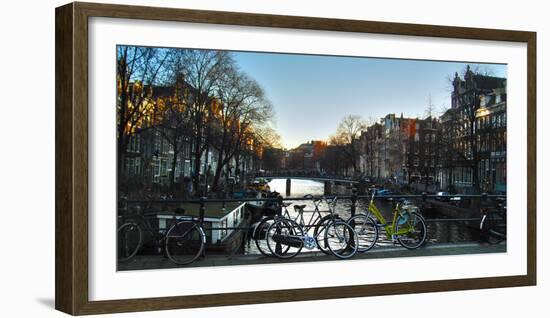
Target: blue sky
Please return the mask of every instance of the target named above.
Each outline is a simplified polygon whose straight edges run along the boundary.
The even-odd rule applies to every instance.
[[[276,128],[285,147],[292,148],[308,140],[325,140],[335,132],[339,121],[345,116],[350,114],[362,116],[366,120],[372,119],[377,120],[389,113],[413,117],[424,115],[430,100],[436,113],[450,106],[450,92],[451,86],[449,79],[453,77],[455,72],[462,73],[468,64],[474,69],[478,68],[494,76],[506,77],[506,65],[389,59],[354,57],[302,55],[270,53],[234,52],[233,56],[241,69],[260,84],[274,107]]]

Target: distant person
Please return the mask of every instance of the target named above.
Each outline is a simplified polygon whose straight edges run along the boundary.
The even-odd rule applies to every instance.
[[[183,179],[184,197],[184,199],[191,199],[193,194],[193,183],[190,177],[186,176]]]

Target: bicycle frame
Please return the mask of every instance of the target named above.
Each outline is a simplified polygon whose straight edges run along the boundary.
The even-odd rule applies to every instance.
[[[313,228],[319,220],[323,217],[319,208],[319,205],[321,201],[321,199],[317,201],[316,202],[314,198],[313,202],[315,207],[313,211],[305,211],[302,209],[296,212],[298,213],[298,214],[294,220],[297,223],[303,228],[304,232],[305,233],[309,232],[309,230]],[[304,213],[305,212],[312,213],[307,223],[305,222]]]
[[[374,191],[369,202],[367,217],[369,217],[371,213],[382,223],[376,226],[383,227],[385,228],[387,238],[390,239],[394,236],[399,235],[407,234],[411,230],[410,226],[400,228],[396,233],[395,226],[398,216],[402,215],[401,211],[401,207],[399,203],[398,203],[393,211],[392,222],[388,224],[386,219],[385,219],[380,211],[374,202]]]
[[[317,233],[317,235],[313,236],[309,236],[308,234],[311,229],[315,228],[317,224],[323,217],[323,216],[319,207],[322,201],[325,200],[329,208],[329,213],[333,218],[337,217],[330,205],[335,205],[337,200],[336,196],[330,203],[324,196],[319,199],[312,198],[315,207],[313,211],[306,211],[302,210],[298,211],[298,215],[293,221],[297,223],[300,227],[303,233],[303,236],[293,236],[299,238],[303,241],[305,247],[307,238],[310,237],[317,240],[321,233]],[[305,223],[304,215],[303,217],[304,212],[311,212],[312,214],[307,223]],[[318,246],[315,247],[318,248]]]
[[[329,212],[333,217],[337,217],[330,205],[335,205],[337,198],[335,198],[329,203],[324,196],[318,199],[311,197],[315,207],[313,211],[305,211],[302,209],[296,209],[298,214],[295,218],[291,217],[287,209],[287,206],[283,206],[285,211],[282,216],[275,217],[275,221],[279,218],[285,219],[286,218],[290,220],[295,223],[300,229],[303,235],[289,235],[289,237],[300,239],[303,243],[306,248],[310,249],[307,242],[308,238],[312,238],[316,241],[321,233],[317,233],[317,235],[312,236],[308,234],[310,230],[316,227],[318,222],[324,218],[319,207],[321,203],[324,199],[329,207]],[[305,221],[304,212],[312,213],[312,214],[307,223]],[[313,247],[318,249],[318,246]]]
[[[152,235],[154,242],[157,247],[161,247],[162,243],[166,238],[166,235],[171,226],[172,226],[178,222],[178,220],[175,215],[170,219],[170,223],[167,223],[165,228],[161,231],[159,230],[157,231],[151,224],[151,219],[155,218],[155,215],[151,214],[143,214],[151,210],[152,205],[150,201],[146,206],[143,212],[139,213],[135,213],[134,215],[126,217],[122,217],[122,223],[131,220],[141,228],[144,232],[147,231]]]
[[[481,209],[482,216],[480,222],[479,229],[483,232],[488,230],[489,233],[486,232],[484,235],[493,235],[498,237],[499,242],[506,239],[506,227],[507,221],[506,208],[503,204],[498,204],[497,208],[490,209],[486,207]],[[492,223],[493,227],[486,228],[486,222]],[[499,229],[495,230],[496,226]],[[504,229],[502,228],[504,225]]]

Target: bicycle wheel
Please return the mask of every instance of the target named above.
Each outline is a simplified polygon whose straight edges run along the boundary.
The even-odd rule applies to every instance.
[[[166,254],[170,260],[176,264],[185,265],[193,262],[202,254],[206,241],[206,237],[200,225],[192,221],[183,221],[175,224],[170,228],[166,235],[166,239],[165,246]]]
[[[141,247],[142,243],[142,231],[139,225],[133,222],[127,222],[120,226],[117,231],[117,238],[118,244],[117,253],[117,257],[120,262],[124,262],[129,260],[136,255]]]
[[[267,256],[273,256],[267,244],[266,237],[270,225],[274,223],[275,217],[266,217],[259,222],[254,229],[253,236],[256,246],[258,250],[262,255]],[[281,250],[282,253],[286,253],[285,247],[287,249],[290,247],[286,246]]]
[[[331,215],[326,215],[318,221],[315,226],[313,235],[315,239],[317,244],[317,248],[322,252],[328,255],[332,254],[326,243],[324,239],[325,235],[325,231],[328,225],[333,222],[338,221],[344,221],[340,217]]]
[[[500,243],[506,239],[506,220],[503,216],[499,215],[495,212],[489,212],[486,216],[483,222],[482,226],[482,230],[486,237],[487,242],[492,245]]]
[[[299,224],[289,219],[283,218],[275,221],[268,229],[266,236],[266,242],[271,254],[282,259],[289,259],[294,257],[300,253],[304,245],[303,239],[304,235],[303,230]]]
[[[379,233],[379,229],[377,225],[375,220],[371,217],[364,214],[360,214],[350,218],[347,222],[353,228],[356,233],[358,237],[358,252],[363,253],[368,251],[375,246],[378,239]]]
[[[327,247],[333,255],[340,259],[347,259],[352,257],[358,252],[358,237],[351,225],[343,221],[336,221],[331,223],[326,227],[324,240]]]
[[[415,212],[405,212],[397,218],[395,223],[394,232],[397,237],[398,242],[404,247],[408,249],[415,249],[421,246],[425,242],[427,234],[427,228],[424,220],[422,216]]]

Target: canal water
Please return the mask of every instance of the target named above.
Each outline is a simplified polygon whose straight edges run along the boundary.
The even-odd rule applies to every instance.
[[[428,232],[428,244],[443,243],[454,243],[478,241],[479,237],[479,232],[476,228],[476,224],[468,224],[456,222],[427,222]],[[291,192],[290,196],[286,196],[286,179],[273,179],[269,184],[271,190],[279,192],[283,197],[300,198],[309,194],[315,196],[320,196],[324,194],[324,183],[311,180],[291,179]],[[288,211],[291,216],[296,215],[292,206],[293,204],[306,205],[304,217],[307,223],[316,207],[312,200],[293,200],[292,205],[288,207]],[[343,219],[347,219],[350,217],[351,205],[351,200],[347,199],[338,199],[334,208],[336,213]],[[375,202],[377,206],[386,220],[391,220],[392,216],[392,202],[386,200],[380,199]],[[342,185],[337,185],[332,188],[333,195],[351,195],[351,189]],[[380,234],[377,246],[392,246],[395,244],[387,239],[384,229],[380,227]],[[368,204],[368,200],[360,198],[356,204],[356,214],[366,211]],[[423,215],[426,219],[436,218],[438,219],[445,218],[434,211],[421,211]],[[329,208],[326,202],[322,202],[317,206],[323,215],[328,214]],[[255,245],[251,244],[245,251],[246,254],[257,254]]]

